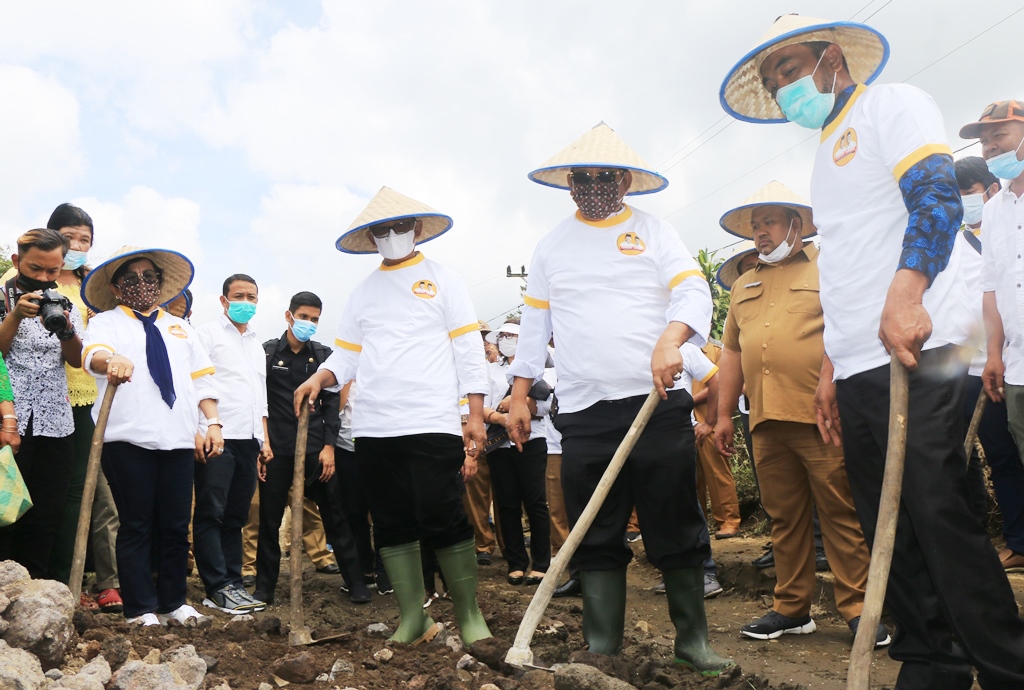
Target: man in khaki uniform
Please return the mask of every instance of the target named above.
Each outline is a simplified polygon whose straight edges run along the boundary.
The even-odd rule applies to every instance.
[[[731,419],[744,383],[749,401],[754,453],[764,506],[771,516],[777,578],[772,612],[741,629],[741,634],[758,639],[773,639],[785,634],[807,634],[817,629],[809,614],[816,576],[811,515],[812,498],[818,507],[825,547],[835,575],[835,596],[838,610],[855,632],[859,623],[870,557],[854,507],[841,448],[825,443],[817,430],[814,403],[823,353],[823,314],[818,295],[817,248],[800,240],[815,233],[809,205],[778,182],[772,182],[740,206],[724,215],[720,225],[730,233],[755,240],[760,262],[735,282],[723,338],[725,347],[720,362],[719,419],[714,438],[722,455],[732,456],[734,430]],[[888,632],[880,625],[877,645],[889,644]]]

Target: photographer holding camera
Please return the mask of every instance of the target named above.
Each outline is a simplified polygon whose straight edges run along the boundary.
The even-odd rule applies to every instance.
[[[82,342],[79,333],[83,328],[80,313],[68,300],[57,292],[57,283],[69,246],[69,240],[53,229],[32,229],[17,239],[18,253],[11,257],[18,274],[3,285],[3,296],[0,300],[0,350],[6,361],[14,394],[17,429],[22,438],[17,464],[33,501],[33,507],[15,524],[0,529],[0,560],[13,559],[27,568],[33,578],[47,578],[54,536],[60,524],[71,478],[74,453],[73,435],[74,425],[64,364],[81,367]],[[11,424],[10,415],[3,415],[3,423]]]

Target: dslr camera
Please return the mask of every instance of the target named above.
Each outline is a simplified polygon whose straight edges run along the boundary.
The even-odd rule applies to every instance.
[[[72,304],[69,299],[62,295],[53,287],[42,291],[42,298],[30,300],[31,302],[39,305],[39,317],[46,330],[52,333],[57,334],[67,329],[67,321],[64,311],[70,311]]]

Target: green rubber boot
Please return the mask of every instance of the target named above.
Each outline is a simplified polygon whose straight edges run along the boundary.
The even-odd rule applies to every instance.
[[[432,637],[431,633],[436,634],[437,629],[434,622],[423,610],[424,588],[420,546],[418,541],[397,546],[381,548],[379,552],[387,574],[391,581],[400,610],[400,624],[390,640],[398,642],[413,644]]]
[[[708,628],[704,603],[703,566],[692,568],[664,571],[664,579],[669,607],[669,614],[677,633],[675,643],[675,663],[693,669],[708,677],[715,677],[736,663],[719,655],[708,645]]]
[[[453,602],[456,618],[459,625],[463,643],[467,646],[481,639],[492,637],[476,599],[478,578],[474,539],[470,539],[464,542],[436,550],[436,556]]]
[[[590,653],[610,655],[619,653],[622,647],[625,619],[626,581],[626,567],[620,569],[603,571],[581,571],[583,610],[582,631]]]

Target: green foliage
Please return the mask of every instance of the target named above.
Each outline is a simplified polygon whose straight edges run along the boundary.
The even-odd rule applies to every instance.
[[[722,288],[716,280],[716,273],[725,260],[716,258],[717,251],[709,251],[705,249],[700,249],[696,258],[699,265],[710,287],[713,304],[712,324],[710,334],[712,338],[719,340],[721,339],[730,303],[730,293]]]
[[[8,271],[13,265],[10,257],[15,251],[9,244],[0,244],[0,275],[2,275]]]

